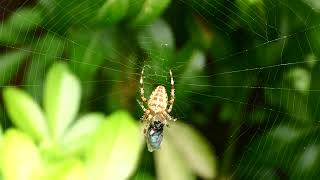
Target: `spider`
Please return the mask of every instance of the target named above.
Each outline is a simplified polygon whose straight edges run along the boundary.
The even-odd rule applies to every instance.
[[[149,100],[144,96],[144,86],[143,79],[144,67],[141,72],[140,83],[140,89],[141,101],[138,100],[138,102],[144,112],[143,116],[141,119],[144,124],[143,132],[147,142],[148,149],[151,153],[154,150],[160,149],[161,144],[163,136],[163,129],[164,125],[168,127],[168,120],[175,121],[177,120],[169,115],[172,110],[173,104],[175,99],[175,95],[174,82],[171,70],[169,71],[171,80],[171,96],[169,102],[165,87],[161,85],[157,86],[151,94]],[[147,103],[147,108],[143,105]]]

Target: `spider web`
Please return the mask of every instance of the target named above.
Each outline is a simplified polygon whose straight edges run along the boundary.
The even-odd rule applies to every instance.
[[[265,1],[256,5],[249,4],[260,1],[248,1],[242,0],[224,2],[219,0],[209,1],[181,0],[171,4],[192,10],[195,16],[200,19],[202,23],[214,29],[216,34],[223,40],[212,40],[216,43],[205,54],[195,50],[195,64],[179,59],[175,61],[173,57],[167,55],[172,42],[161,41],[159,46],[163,49],[159,52],[145,51],[138,55],[136,47],[128,45],[126,38],[117,38],[117,47],[125,47],[127,52],[123,53],[120,49],[110,47],[109,51],[112,55],[108,56],[102,65],[83,61],[65,54],[57,55],[48,54],[46,49],[35,50],[21,46],[2,45],[4,53],[14,50],[21,50],[43,58],[44,61],[52,59],[69,62],[74,65],[74,72],[79,64],[86,68],[98,68],[100,77],[96,77],[92,80],[82,80],[83,85],[89,84],[98,89],[108,89],[108,93],[98,92],[93,96],[89,96],[82,106],[89,106],[94,110],[111,111],[120,107],[135,110],[139,107],[134,99],[139,98],[138,89],[140,71],[145,67],[145,94],[147,98],[154,87],[159,84],[165,85],[168,92],[170,88],[169,69],[172,69],[176,85],[176,102],[173,109],[173,116],[184,122],[195,124],[197,128],[204,132],[214,148],[219,158],[219,172],[227,178],[241,179],[252,178],[259,179],[263,178],[300,177],[305,177],[299,163],[307,167],[312,166],[312,157],[316,159],[319,155],[318,132],[318,122],[317,117],[319,101],[317,96],[320,90],[317,85],[318,65],[318,41],[310,38],[319,33],[320,23],[314,20],[318,12],[309,6],[311,1],[296,1],[291,4],[287,1]],[[53,36],[63,40],[62,47],[69,47],[70,51],[76,51],[80,48],[86,48],[87,44],[59,34],[44,26],[42,28]],[[22,81],[17,76],[18,85],[30,90],[41,99],[41,81],[31,79],[32,84],[23,83],[27,76],[23,70]],[[30,0],[18,5],[12,2],[2,3],[0,8],[7,14],[12,14],[16,7],[35,5]],[[41,63],[37,60],[31,59],[27,67],[32,69],[37,77],[44,77],[46,72],[41,69]],[[150,157],[144,157],[140,168],[143,173],[152,169],[153,163]],[[181,70],[191,65],[199,67],[204,73],[187,73]],[[143,35],[140,40],[143,45],[147,46],[154,43],[153,36]],[[300,4],[303,8],[310,9],[306,15],[294,9],[293,3]],[[87,24],[79,23],[77,28],[92,33],[96,33]],[[112,98],[117,99],[120,104],[108,104],[105,100]],[[270,61],[263,61],[256,59],[257,55],[263,56]],[[138,174],[135,179],[145,179],[145,173]],[[91,48],[88,52],[98,55],[102,53]],[[239,47],[230,46],[231,41],[239,43]],[[99,109],[99,105],[108,105],[109,109]],[[224,53],[215,53],[217,48],[223,49]],[[6,127],[9,121],[5,120],[2,124]],[[137,89],[134,93],[125,89]],[[174,32],[174,36],[180,37],[178,33]],[[17,70],[9,74],[18,74]],[[141,114],[134,114],[138,119]],[[150,26],[142,26],[142,30]],[[205,123],[209,118],[209,126]],[[96,40],[105,41],[109,38]],[[6,117],[4,111],[2,120]],[[281,22],[288,23],[281,26]],[[209,133],[214,130],[218,133]],[[82,11],[88,12],[89,8]],[[191,121],[198,118],[197,122]],[[31,23],[30,19],[24,18]],[[164,20],[170,21],[168,17]],[[302,24],[298,26],[295,22]],[[84,4],[90,1],[83,1]],[[168,24],[174,26],[172,22]],[[177,44],[182,43],[177,40]]]

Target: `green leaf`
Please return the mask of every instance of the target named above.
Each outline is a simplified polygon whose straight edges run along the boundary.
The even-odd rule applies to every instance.
[[[45,110],[54,140],[61,138],[63,134],[73,120],[74,120],[79,108],[80,102],[81,89],[80,84],[77,78],[70,72],[65,64],[59,63],[52,66],[48,73],[45,84],[44,91],[44,106]]]
[[[47,125],[45,121],[45,118],[41,109],[37,103],[32,99],[32,97],[27,94],[23,91],[15,88],[5,88],[3,92],[4,104],[10,118],[15,125],[22,130],[37,140],[42,140],[48,138],[48,130]]]
[[[32,139],[23,133],[17,130],[11,129],[5,132],[3,140],[3,145],[1,151],[1,168],[4,179],[13,180],[33,180],[41,174],[43,170],[43,164],[39,153],[37,147],[33,144]]]
[[[320,11],[320,2],[316,0],[301,0],[304,2],[312,8],[313,10]]]
[[[137,15],[140,11],[143,6],[143,4],[145,0],[129,0],[129,5],[127,15],[127,17],[132,18],[136,16],[137,16]]]
[[[24,84],[31,85],[26,87],[27,91],[38,101],[42,101],[42,94],[44,81],[48,66],[50,66],[56,60],[60,58],[63,52],[65,44],[65,41],[50,33],[45,35],[34,44],[32,44],[32,49],[38,53],[32,54],[31,61],[28,67],[26,75],[24,80]]]
[[[157,18],[165,9],[169,4],[172,1],[170,0],[145,0],[140,11],[136,17],[132,20],[132,24],[136,26],[143,26],[149,24]],[[160,32],[159,36],[161,34]]]
[[[195,49],[194,48],[194,47],[189,45],[180,51],[177,57],[177,62],[183,62],[182,66],[181,66],[177,69],[176,70],[176,74],[180,74],[177,76],[178,75],[175,76],[179,78],[175,80],[176,82],[176,89],[184,89],[184,91],[177,91],[176,94],[177,99],[185,99],[190,97],[190,95],[195,95],[189,92],[198,92],[203,91],[207,89],[209,89],[210,85],[206,86],[207,83],[208,85],[207,78],[200,77],[204,75],[205,64],[206,62],[205,55],[202,51]],[[193,104],[183,104],[184,108],[186,109],[190,109],[191,111],[191,105]],[[180,104],[179,100],[177,103]]]
[[[14,13],[10,18],[8,22],[9,25],[11,25],[11,28],[16,31],[19,31],[20,33],[29,31],[34,29],[40,25],[42,20],[42,16],[41,12],[38,8],[30,7],[26,7],[28,8],[23,8],[19,9],[16,11]]]
[[[118,21],[124,17],[125,16],[129,6],[129,0],[106,0],[106,1],[100,9],[98,10],[97,15],[96,17],[97,21],[101,22],[105,24],[112,24]]]
[[[213,150],[205,139],[196,130],[185,124],[178,122],[174,122],[167,131],[169,136],[164,137],[170,139],[170,140],[180,154],[194,172],[205,179],[214,179],[217,175],[217,161]]]
[[[97,113],[91,113],[83,116],[79,118],[73,126],[67,132],[64,137],[62,141],[62,149],[67,152],[71,153],[75,153],[84,150],[84,149],[89,142],[91,142],[94,133],[100,125],[105,118],[103,114]]]
[[[23,9],[19,9],[12,14],[13,15],[9,17],[9,19],[5,21],[0,24],[0,41],[1,43],[10,44],[17,44],[17,43],[21,44],[29,41],[32,40],[29,36],[29,32],[31,32],[37,27],[38,27],[42,20],[42,16],[40,11],[36,8],[21,8]]]
[[[30,54],[28,53],[30,52],[17,50],[17,51],[8,52],[0,56],[0,76],[1,74],[0,82],[0,86],[2,86],[6,85],[9,80],[14,76],[16,76],[17,73],[21,64],[26,60],[26,57]]]
[[[91,21],[96,15],[96,14],[106,0],[95,0],[94,2],[85,0],[67,0],[69,1],[61,0],[54,0],[56,1],[48,0],[40,0],[39,4],[41,5],[45,14],[45,20],[43,21],[43,25],[46,29],[50,29],[50,30],[64,35],[73,24],[77,24],[82,26],[91,23]]]
[[[104,61],[104,51],[105,47],[102,40],[103,36],[103,32],[89,32],[85,29],[79,29],[72,31],[71,37],[77,44],[81,44],[81,46],[76,46],[72,45],[69,50],[71,54],[70,61],[71,66],[79,78],[83,81],[91,81],[101,65]],[[84,33],[88,34],[88,36],[83,36]]]
[[[138,42],[141,48],[148,54],[151,59],[150,64],[146,64],[151,66],[153,72],[156,72],[156,74],[160,74],[163,73],[164,69],[169,66],[169,62],[173,59],[173,55],[175,48],[175,44],[174,40],[173,33],[170,28],[170,27],[166,22],[162,20],[159,20],[152,24],[153,25],[148,26],[140,31],[138,35]]]
[[[304,149],[295,156],[296,160],[294,165],[289,167],[293,167],[292,168],[289,174],[290,174],[290,179],[301,179],[301,177],[307,177],[307,179],[317,179],[318,176],[319,178],[320,172],[319,174],[318,168],[320,164],[319,159],[320,161],[320,145],[318,144],[311,144],[306,147],[304,147]]]
[[[161,145],[161,149],[156,151],[154,154],[155,158],[155,164],[157,179],[162,180],[178,180],[176,179],[190,180],[195,179],[195,178],[190,168],[182,156],[169,137],[165,136]]]
[[[126,179],[130,177],[137,166],[138,161],[140,152],[142,148],[142,133],[139,129],[137,124],[127,112],[123,111],[118,111],[107,117],[106,122],[102,123],[95,136],[92,140],[92,145],[89,145],[88,150],[87,159],[88,157],[88,172],[90,179]]]

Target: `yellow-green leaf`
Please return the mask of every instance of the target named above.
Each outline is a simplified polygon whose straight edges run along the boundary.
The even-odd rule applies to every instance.
[[[48,165],[46,171],[39,179],[54,180],[81,180],[92,179],[86,177],[86,173],[84,165],[80,160],[76,159],[69,159],[56,163],[58,164],[52,164]]]
[[[76,122],[64,136],[63,140],[62,141],[62,148],[65,152],[72,153],[76,153],[80,151],[84,150],[85,146],[91,142],[93,136],[97,129],[105,118],[103,114],[99,113],[91,113],[83,116],[79,118]]]
[[[168,137],[164,136],[164,138],[160,150],[155,151],[155,163],[157,179],[162,180],[179,180],[177,179],[190,180],[195,179],[190,168],[189,168],[188,164],[186,164],[183,158],[177,149]]]
[[[204,138],[194,129],[186,124],[180,123],[181,122],[176,122],[171,124],[170,128],[168,128],[168,136],[164,138],[170,139],[176,148],[183,158],[187,163],[192,170],[200,176],[206,179],[212,179],[216,177],[217,173],[216,157],[212,148]]]
[[[1,168],[4,179],[9,180],[32,180],[39,176],[43,171],[43,164],[39,153],[37,148],[29,136],[17,130],[11,129],[5,132],[3,140],[3,145],[1,151]]]
[[[40,107],[32,98],[32,97],[23,91],[16,88],[11,87],[4,89],[3,94],[4,101],[5,107],[12,122],[19,128],[37,140],[44,139],[48,137],[48,128],[42,111]]]
[[[88,165],[89,177],[92,179],[128,179],[135,169],[136,169],[139,157],[140,152],[142,148],[142,143],[143,138],[138,125],[128,113],[124,111],[118,111],[107,117],[106,122],[102,123],[95,136],[92,140],[93,144],[89,146],[87,157],[88,159]]]
[[[70,72],[65,64],[60,63],[52,66],[47,76],[44,89],[44,106],[47,117],[50,127],[50,129],[54,139],[56,140],[61,137],[72,121],[74,120],[79,108],[80,102],[81,89],[80,84],[77,78]]]

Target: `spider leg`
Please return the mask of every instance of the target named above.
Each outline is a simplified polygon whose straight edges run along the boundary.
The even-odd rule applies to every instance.
[[[138,103],[144,112],[148,111],[147,110],[144,106],[142,102],[138,100],[137,101]]]
[[[140,81],[140,92],[142,103],[147,103],[147,99],[144,95],[144,86],[143,77],[144,71],[144,67],[143,67],[141,72]]]
[[[171,95],[169,103],[168,101],[169,107],[167,111],[169,113],[172,111],[173,103],[174,105],[175,95],[174,82],[172,74],[172,72],[173,71],[169,70],[171,81]]]
[[[165,115],[166,119],[173,121],[176,121],[177,119],[172,117],[166,112],[164,112],[164,117]]]

